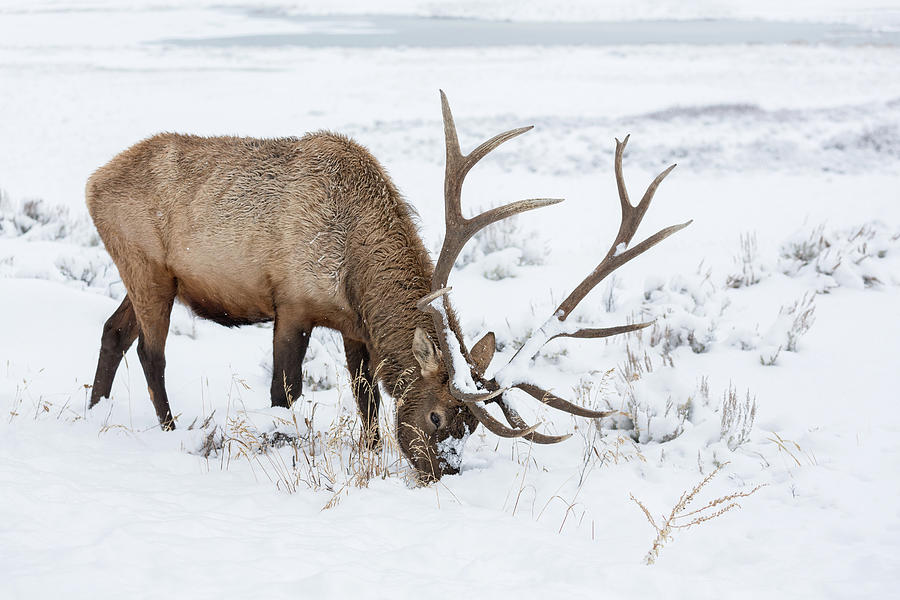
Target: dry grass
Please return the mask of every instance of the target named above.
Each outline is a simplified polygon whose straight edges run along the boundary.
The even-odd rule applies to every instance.
[[[797,344],[800,337],[809,331],[815,321],[815,294],[805,294],[802,298],[798,300],[791,305],[782,307],[781,311],[788,316],[793,317],[792,323],[787,335],[787,343],[785,349],[792,352],[797,351]]]
[[[758,256],[758,250],[757,237],[755,233],[747,233],[740,236],[740,251],[734,258],[736,270],[728,275],[726,279],[726,286],[732,288],[738,288],[751,286],[761,282],[761,271],[760,262]]]
[[[780,345],[775,348],[769,349],[760,354],[759,358],[761,366],[772,366],[776,365],[781,352],[784,346]]]
[[[744,400],[740,402],[736,389],[730,383],[728,388],[723,394],[723,399],[721,407],[721,423],[720,436],[732,452],[748,440],[755,421],[756,409],[756,398],[751,396],[748,389]]]
[[[643,458],[636,444],[631,440],[618,435],[611,442],[604,429],[604,422],[608,419],[591,419],[593,426],[587,427],[582,426],[579,419],[572,417],[572,429],[581,436],[583,450],[578,482],[581,487],[592,469],[612,463],[618,464],[620,460],[627,461],[634,457]],[[602,408],[610,410],[617,410],[609,400],[615,397],[613,382],[616,375],[616,369],[609,369],[603,373],[598,381],[583,380],[575,388],[575,404],[596,410]],[[628,358],[634,365],[631,369],[640,369],[640,360],[629,352]],[[618,410],[619,416],[626,418],[633,422],[633,414],[625,410]],[[620,372],[619,377],[628,377]],[[634,377],[641,376],[631,371]],[[645,355],[646,360],[649,361],[649,357]]]
[[[780,453],[784,453],[799,467],[804,466],[804,462],[811,466],[818,465],[818,459],[812,451],[808,452],[801,447],[797,442],[782,437],[777,433],[773,432],[772,437],[766,438],[776,445]]]
[[[590,445],[586,447],[584,465],[575,473],[563,480],[553,493],[549,495],[543,505],[539,504],[539,495],[537,486],[526,481],[530,472],[546,471],[531,454],[534,444],[526,443],[528,454],[519,461],[524,467],[516,476],[507,494],[502,507],[503,512],[511,509],[512,516],[525,511],[536,522],[540,521],[548,512],[552,506],[563,506],[564,510],[557,532],[562,533],[567,523],[574,523],[578,529],[588,520],[590,524],[591,539],[594,539],[596,523],[590,515],[588,505],[578,500],[590,473],[598,468],[632,462],[646,462],[646,458],[641,452],[639,446],[627,437],[618,435],[613,438],[611,436],[590,438]],[[575,482],[575,488],[570,497],[564,494],[563,489]]]
[[[582,460],[576,471],[562,481],[556,489],[540,505],[538,486],[527,481],[530,472],[540,477],[540,472],[548,469],[541,466],[532,454],[535,445],[529,442],[513,444],[513,448],[519,449],[514,458],[523,468],[516,475],[503,503],[503,511],[511,510],[512,516],[525,511],[536,522],[542,520],[546,514],[558,514],[551,510],[551,506],[562,506],[564,510],[557,531],[561,534],[568,523],[580,528],[586,521],[590,523],[591,539],[593,539],[596,525],[586,504],[580,501],[579,497],[591,473],[597,469],[630,462],[647,462],[638,445],[624,434],[612,434],[603,428],[599,419],[586,426],[582,420],[572,417],[572,428],[582,441]],[[596,409],[602,406],[611,408],[609,401],[612,391],[611,383],[616,371],[612,369],[601,374],[598,379],[583,379],[574,389],[575,404]],[[563,492],[564,488],[573,484],[575,489],[570,495]]]
[[[723,463],[697,484],[693,489],[683,492],[680,498],[668,515],[663,515],[660,526],[645,505],[631,494],[630,498],[638,505],[657,534],[650,549],[644,559],[645,564],[650,565],[655,563],[662,549],[666,543],[672,541],[674,530],[679,529],[686,529],[704,523],[721,516],[732,509],[741,507],[736,500],[753,494],[767,484],[758,485],[748,492],[737,492],[716,498],[709,501],[701,507],[693,510],[688,510],[691,504],[704,487],[716,476],[727,463]]]
[[[343,410],[342,391],[348,389],[368,394],[370,402],[375,402],[374,389],[358,374],[345,384],[336,385],[338,411],[323,429],[317,415],[320,404],[301,400],[295,404],[287,386],[286,393],[292,406],[289,419],[266,415],[266,419],[272,419],[274,428],[263,432],[253,424],[254,417],[245,409],[226,419],[225,427],[221,428],[214,423],[209,430],[211,416],[198,428],[208,432],[197,453],[208,458],[211,454],[219,458],[220,468],[227,469],[235,459],[246,460],[255,474],[268,480],[279,490],[291,493],[304,489],[329,492],[332,496],[323,508],[333,508],[352,488],[366,488],[372,481],[397,478],[409,486],[429,485],[438,478],[424,476],[411,466],[401,453],[396,430],[396,408],[405,401],[407,383],[400,383],[404,389],[391,390],[395,402],[380,405],[378,422],[367,425],[367,420],[360,417],[357,410]],[[429,444],[423,431],[415,430],[410,451],[427,457]],[[232,390],[249,389],[239,380],[240,386]],[[229,390],[228,407],[234,403]]]
[[[8,418],[7,423],[11,424],[14,420],[29,416],[35,421],[49,417],[61,421],[73,422],[84,419],[83,415],[76,412],[70,406],[72,395],[77,395],[83,388],[86,399],[89,392],[90,386],[76,386],[75,391],[57,395],[64,397],[61,404],[40,394],[36,398],[30,395],[31,382],[24,378],[16,383],[15,392],[8,407]],[[26,401],[31,403],[30,407],[26,405]]]
[[[803,265],[809,264],[817,259],[831,247],[832,243],[825,234],[825,224],[823,223],[813,228],[805,239],[790,240],[781,247],[781,254],[783,258],[792,259],[797,261]]]
[[[415,480],[415,472],[404,463],[392,424],[392,411],[384,409],[380,425],[380,436],[376,444],[375,428],[367,428],[355,411],[340,410],[323,430],[316,426],[317,403],[298,403],[299,410],[292,410],[289,418],[271,417],[275,426],[271,431],[262,431],[254,425],[252,415],[245,410],[228,417],[224,429],[218,430],[215,424],[198,451],[203,456],[217,455],[222,469],[228,469],[236,459],[246,460],[257,477],[267,479],[280,491],[294,493],[301,489],[330,492],[331,497],[323,508],[334,507],[350,489],[367,487],[374,480],[394,477]]]
[[[237,461],[246,462],[257,480],[269,481],[280,491],[294,493],[302,489],[330,492],[331,497],[325,507],[335,506],[350,489],[367,487],[373,480],[397,478],[412,486],[427,484],[402,456],[395,432],[395,409],[392,403],[381,405],[376,437],[375,427],[366,427],[356,410],[344,410],[341,392],[357,387],[374,398],[374,391],[360,378],[338,385],[337,412],[330,421],[322,422],[320,404],[312,402],[297,402],[287,418],[265,413],[265,426],[259,428],[260,416],[245,406],[241,394],[251,389],[243,379],[233,375],[225,400],[225,416],[217,418],[216,411],[196,417],[183,431],[198,432],[181,448],[206,460],[208,466],[218,464],[220,469],[229,469]],[[18,384],[7,413],[8,422],[23,418],[77,421],[86,418],[70,406],[71,394],[67,394],[63,401],[54,401],[41,396],[31,398],[29,381],[23,380]],[[160,426],[156,424],[143,430],[131,425],[131,395],[129,387],[127,394],[128,413],[126,422],[113,422],[114,403],[108,403],[108,413],[102,420],[97,435],[112,433],[135,435]],[[75,397],[83,393],[86,412],[91,385],[79,385]],[[414,447],[426,448],[425,436],[419,431],[420,443]],[[401,403],[405,395],[401,390],[392,390]],[[201,381],[201,402],[207,403]]]

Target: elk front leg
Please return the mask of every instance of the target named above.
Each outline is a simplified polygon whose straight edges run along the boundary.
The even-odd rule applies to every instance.
[[[271,403],[273,407],[289,407],[296,399],[302,395],[302,364],[308,347],[312,326],[306,322],[289,318],[283,310],[276,313],[273,341],[273,370],[271,388]]]
[[[370,357],[365,344],[344,338],[344,345],[348,368],[351,378],[351,385],[354,396],[357,402],[363,426],[362,441],[368,448],[375,449],[380,443],[380,436],[378,426],[378,417],[380,402],[380,395],[377,383],[372,374]]]
[[[94,406],[103,398],[109,397],[116,372],[125,352],[129,349],[136,338],[139,330],[135,313],[130,299],[127,295],[116,311],[109,317],[104,326],[101,342],[101,348],[91,394],[90,407]]]

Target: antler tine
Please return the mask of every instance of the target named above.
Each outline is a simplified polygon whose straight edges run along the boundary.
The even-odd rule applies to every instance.
[[[528,429],[529,427],[522,417],[502,398],[494,400],[500,407],[507,421],[514,427],[520,429]],[[562,442],[569,438],[573,434],[567,434],[556,436],[547,435],[535,431],[522,437],[535,443],[544,444],[552,444]]]
[[[529,427],[522,421],[523,428],[513,429],[506,426],[496,419],[481,405],[477,403],[472,403],[467,405],[472,414],[490,431],[501,437],[510,438],[516,438],[523,437],[531,439],[535,436],[540,437],[547,437],[535,432],[539,425],[535,425]]]
[[[629,246],[651,202],[656,190],[665,177],[675,168],[675,164],[662,171],[650,184],[637,206],[632,205],[628,197],[622,169],[622,159],[625,147],[630,137],[626,136],[621,142],[617,139],[614,165],[616,179],[622,214],[621,224],[615,239],[606,255],[593,271],[581,282],[559,306],[554,313],[560,321],[564,321],[585,296],[601,281],[616,269],[671,235],[689,225],[692,220],[665,228],[654,234],[633,247]]]
[[[455,124],[446,94],[441,89],[442,113],[443,117],[448,164],[452,164],[461,171],[460,176],[464,177],[471,168],[482,158],[499,145],[532,129],[534,126],[526,126],[504,132],[493,137],[480,145],[468,155],[462,155]]]
[[[624,149],[630,138],[630,134],[627,134],[621,143],[616,137],[616,147],[614,165],[615,175],[618,193],[622,210],[623,222],[629,210],[632,206],[629,199],[627,189],[624,178],[621,165]]]
[[[432,281],[432,289],[436,290],[446,286],[450,272],[460,251],[465,244],[476,232],[493,223],[518,213],[558,203],[562,199],[531,199],[519,201],[491,209],[472,218],[463,217],[461,209],[461,190],[464,179],[469,170],[480,160],[499,145],[530,130],[532,126],[514,129],[497,135],[480,145],[468,155],[462,155],[455,124],[446,94],[441,90],[441,97],[446,149],[446,160],[444,188],[446,233],[444,241],[435,269]]]
[[[588,339],[593,339],[613,336],[643,329],[654,324],[655,320],[652,321],[625,325],[605,328],[585,328],[570,332],[561,332],[550,337],[547,341],[561,337]]]
[[[553,408],[578,416],[593,418],[602,418],[610,416],[620,411],[595,411],[571,403],[535,385],[526,383],[515,384],[514,387],[525,392],[541,402]]]

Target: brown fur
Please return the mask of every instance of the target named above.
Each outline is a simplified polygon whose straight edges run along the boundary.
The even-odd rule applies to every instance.
[[[343,333],[350,369],[372,380],[373,375],[398,401],[398,436],[405,454],[424,475],[436,478],[455,469],[442,464],[435,452],[437,442],[449,436],[462,437],[478,423],[448,392],[445,367],[426,372],[413,353],[415,329],[421,328],[431,340],[436,339],[432,319],[417,309],[415,303],[429,292],[433,266],[415,227],[413,212],[370,152],[345,136],[320,131],[300,138],[264,139],[158,134],[119,154],[89,177],[85,201],[102,239],[119,270],[129,296],[106,326],[91,405],[109,394],[118,360],[134,339],[126,321],[136,321],[141,359],[161,425],[174,428],[163,382],[164,348],[172,302],[177,297],[201,316],[228,326],[275,320],[272,403],[284,405],[303,390],[300,366],[311,329],[320,325]],[[377,394],[356,394],[362,414],[370,420],[377,414]],[[461,341],[455,316],[451,314],[451,327]],[[424,450],[415,450],[419,437],[425,440]]]

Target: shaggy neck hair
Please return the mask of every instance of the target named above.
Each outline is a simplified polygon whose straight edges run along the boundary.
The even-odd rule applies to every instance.
[[[434,342],[438,340],[432,317],[417,308],[417,302],[431,292],[431,282],[434,266],[417,230],[415,211],[403,198],[381,166],[362,147],[345,138],[361,159],[352,181],[354,196],[369,204],[357,213],[357,218],[347,233],[347,245],[344,264],[346,273],[353,273],[353,277],[345,277],[347,298],[360,314],[362,328],[368,335],[373,374],[392,395],[400,393],[420,372],[412,351],[414,331],[418,327],[422,328]],[[465,356],[467,352],[455,312],[451,308],[447,311],[450,328],[456,336]]]

